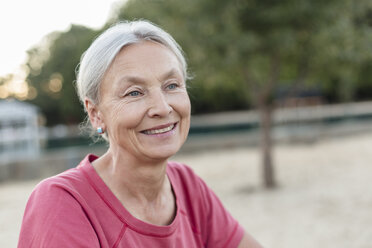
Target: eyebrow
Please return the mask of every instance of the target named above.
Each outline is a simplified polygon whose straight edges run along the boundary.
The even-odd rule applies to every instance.
[[[128,82],[136,84],[143,84],[147,81],[146,80],[140,77],[136,76],[125,76],[119,80],[122,82],[124,82],[128,83]],[[173,76],[181,76],[175,68],[172,68],[171,70],[165,73],[158,78],[162,81],[163,81]]]
[[[175,68],[172,68],[171,70],[166,73],[165,73],[159,78],[162,82],[163,81],[171,77],[176,76],[181,76]]]

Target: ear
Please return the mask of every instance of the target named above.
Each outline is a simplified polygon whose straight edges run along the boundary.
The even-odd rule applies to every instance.
[[[85,98],[84,103],[91,123],[94,129],[97,129],[98,127],[102,127],[104,131],[106,129],[105,126],[103,119],[103,116],[101,112],[96,104],[94,104],[92,100],[88,98]]]

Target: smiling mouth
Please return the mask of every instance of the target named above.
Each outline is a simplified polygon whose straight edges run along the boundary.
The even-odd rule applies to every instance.
[[[160,134],[168,132],[174,129],[177,123],[174,123],[166,127],[157,129],[145,130],[141,132],[148,135]]]

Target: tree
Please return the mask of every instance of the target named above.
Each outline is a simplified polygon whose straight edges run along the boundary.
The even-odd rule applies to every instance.
[[[331,65],[327,65],[328,71],[328,81],[326,87],[326,92],[333,101],[339,102],[355,100],[372,100],[372,49],[371,45],[372,37],[372,2],[365,0],[359,1],[347,1],[347,8],[343,10],[342,14],[344,18],[342,22],[340,21],[337,27],[339,33],[343,32],[342,39],[336,36],[332,38],[342,44],[337,52],[332,54],[335,62]]]
[[[187,52],[192,70],[196,71],[197,90],[206,87],[202,97],[193,91],[190,95],[196,94],[198,98],[196,102],[205,100],[209,101],[207,92],[214,88],[213,98],[220,100],[224,98],[216,97],[216,92],[220,93],[223,86],[239,89],[238,97],[245,95],[242,99],[249,100],[258,108],[261,118],[261,143],[264,186],[272,189],[277,184],[275,179],[272,155],[272,117],[275,106],[275,92],[283,85],[292,89],[303,84],[324,82],[323,88],[335,80],[341,82],[337,87],[342,99],[350,99],[357,72],[363,56],[358,48],[360,42],[364,43],[364,49],[371,40],[370,26],[361,29],[355,23],[359,16],[371,16],[369,1],[337,0],[324,1],[320,0],[242,0],[230,1],[216,0],[190,1],[165,0],[163,1],[130,1],[119,10],[114,20],[140,18],[146,18],[160,25],[173,34]],[[199,107],[205,108],[207,103]]]
[[[9,83],[13,80],[14,75],[10,74],[7,75],[3,77],[0,77],[0,99],[6,98],[10,96],[11,96],[11,92],[9,92],[8,87]]]
[[[212,3],[213,8],[204,13],[203,5],[205,1],[191,0],[186,1],[175,0],[147,1],[129,0],[122,7],[117,10],[116,15],[111,20],[112,23],[122,20],[126,20],[147,19],[157,24],[170,33],[180,44],[186,54],[191,73],[195,77],[189,83],[189,92],[192,103],[192,114],[244,109],[251,107],[245,84],[239,74],[235,72],[236,68],[232,62],[227,57],[225,54],[236,51],[225,46],[229,40],[228,32],[231,27],[231,23],[224,23],[223,19],[218,20],[211,11],[214,11],[219,1]]]
[[[252,98],[259,110],[261,119],[261,144],[263,167],[263,176],[266,187],[271,188],[276,186],[272,155],[272,118],[275,105],[274,99],[276,90],[279,86],[285,84],[292,88],[299,84],[303,84],[310,74],[317,75],[316,71],[319,69],[319,60],[325,60],[329,62],[328,58],[323,57],[325,47],[331,44],[327,36],[323,37],[325,29],[329,33],[334,32],[331,25],[336,25],[340,17],[337,13],[338,8],[343,7],[339,1],[323,1],[319,0],[311,1],[304,0],[266,1],[241,1],[238,11],[238,23],[241,35],[253,42],[238,44],[242,55],[239,59],[244,77],[249,86]]]
[[[37,91],[37,98],[31,101],[40,107],[42,111],[46,116],[48,125],[60,123],[79,123],[84,117],[80,103],[76,94],[74,86],[75,76],[75,69],[79,62],[81,54],[87,49],[98,32],[82,26],[72,25],[68,31],[64,32],[54,32],[45,37],[42,43],[28,51],[28,58],[27,65],[29,72],[27,79],[30,87],[34,87]]]
[[[305,84],[316,84],[334,101],[354,100],[356,96],[372,99],[372,87],[372,50],[370,45],[372,40],[372,3],[368,0],[281,0],[235,0],[231,1],[217,0],[153,0],[128,0],[119,8],[104,28],[117,21],[145,18],[156,23],[173,35],[185,51],[192,74],[196,75],[189,89],[194,113],[242,109],[256,106],[260,112],[263,179],[265,187],[273,188],[276,184],[272,154],[272,116],[275,109],[275,94],[282,87],[292,89]],[[84,27],[72,25],[69,31],[50,34],[43,43],[29,51],[28,67],[30,72],[27,78],[29,84],[37,89],[39,95],[34,101],[47,116],[49,124],[64,122],[79,122],[83,116],[72,83],[75,79],[74,71],[81,55],[99,32]]]
[[[282,1],[270,0],[266,1],[254,0],[240,1],[237,21],[240,28],[240,35],[253,42],[246,42],[238,45],[240,52],[239,60],[245,80],[248,84],[253,101],[260,111],[262,132],[261,144],[264,182],[266,187],[271,188],[276,185],[273,169],[271,128],[273,111],[275,107],[275,94],[277,89],[284,85],[293,89],[303,84],[326,83],[331,79],[337,78],[340,82],[337,86],[343,100],[352,100],[360,65],[372,58],[371,53],[365,54],[365,50],[370,47],[372,33],[370,27],[366,27],[365,22],[357,26],[355,22],[358,17],[362,17],[371,10],[371,5],[368,1],[336,0],[325,1],[319,0],[288,0]]]

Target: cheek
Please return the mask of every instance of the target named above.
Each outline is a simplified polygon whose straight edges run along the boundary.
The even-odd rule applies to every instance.
[[[142,104],[138,103],[131,104],[117,103],[106,108],[107,113],[105,117],[106,121],[111,129],[120,128],[133,128],[137,127],[140,123],[142,119],[144,114],[142,113],[144,112]]]
[[[123,112],[122,115],[124,115],[122,118],[123,123],[121,124],[125,125],[126,128],[133,128],[133,129],[139,126],[141,123],[145,115],[145,108],[139,104],[134,104],[133,107],[125,109],[127,110]]]
[[[106,125],[107,125],[111,128],[112,128],[111,126],[119,121],[121,115],[120,114],[116,114],[114,113],[118,113],[121,111],[122,107],[120,103],[112,103],[110,104],[106,104],[103,109],[104,113],[104,118]]]
[[[190,100],[187,94],[183,94],[181,95],[180,95],[176,98],[174,103],[175,109],[181,116],[182,117],[189,120],[190,118],[191,111],[191,107]]]

